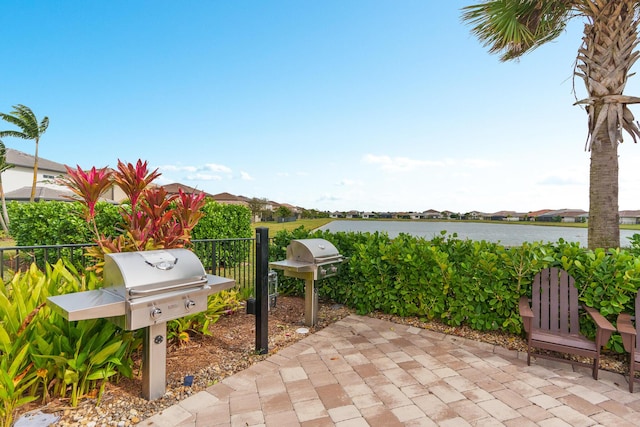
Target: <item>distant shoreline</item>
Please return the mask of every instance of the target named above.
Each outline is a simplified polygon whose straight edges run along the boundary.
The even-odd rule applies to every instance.
[[[359,218],[330,218],[332,219],[325,224],[328,224],[334,221],[362,221],[366,222],[371,221],[387,221],[433,223],[444,222],[455,223],[459,223],[463,222],[468,223],[479,223],[508,225],[530,225],[556,227],[566,227],[587,228],[589,223],[576,223],[554,222],[521,221],[487,220],[467,220],[445,219],[407,219],[385,218],[373,218],[369,219]],[[620,224],[620,229],[635,230],[640,230],[640,224]]]

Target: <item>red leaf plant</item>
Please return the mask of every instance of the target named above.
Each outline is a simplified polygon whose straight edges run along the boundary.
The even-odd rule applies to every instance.
[[[63,181],[80,199],[86,207],[86,220],[93,222],[98,246],[87,249],[88,255],[100,259],[95,268],[98,272],[102,270],[105,253],[184,247],[190,243],[191,232],[203,214],[200,210],[205,204],[204,193],[196,194],[186,194],[180,190],[178,195],[169,195],[164,188],[151,186],[152,182],[161,174],[156,170],[149,172],[146,161],[138,160],[135,166],[130,163],[124,163],[119,160],[117,170],[113,171],[106,168],[99,169],[93,168],[86,173],[78,166],[75,170],[67,167],[69,177]],[[130,205],[121,205],[120,214],[125,223],[123,233],[115,237],[102,235],[98,232],[95,221],[95,205],[101,194],[114,184],[121,188],[128,198]]]
[[[73,169],[65,165],[68,175],[67,179],[64,182],[71,191],[78,196],[84,203],[86,220],[89,221],[93,220],[95,216],[95,206],[99,199],[102,193],[112,185],[112,171],[107,168],[96,169],[95,166],[86,172],[78,165]]]

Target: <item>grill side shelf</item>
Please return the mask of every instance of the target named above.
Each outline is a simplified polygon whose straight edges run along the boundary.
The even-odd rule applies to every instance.
[[[105,318],[125,315],[125,302],[122,297],[103,290],[92,290],[87,291],[48,297],[48,304],[52,309],[70,321],[85,320],[100,318]]]

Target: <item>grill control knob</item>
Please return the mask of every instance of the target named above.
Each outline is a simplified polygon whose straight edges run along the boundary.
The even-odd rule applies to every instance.
[[[156,307],[155,307],[151,310],[150,315],[150,317],[153,319],[157,319],[162,315],[162,311],[160,308]]]
[[[195,307],[196,306],[196,302],[192,300],[186,300],[185,305],[186,310],[189,310]]]
[[[319,267],[319,275],[322,277],[326,275],[327,274],[327,270],[321,267],[320,269]]]
[[[332,274],[336,273],[338,269],[337,266],[333,265],[331,266],[330,267],[330,271]]]

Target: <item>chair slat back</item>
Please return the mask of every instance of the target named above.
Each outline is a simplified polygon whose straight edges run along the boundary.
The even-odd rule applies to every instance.
[[[558,332],[564,334],[579,333],[579,309],[578,292],[575,286],[575,281],[566,271],[553,267],[540,271],[534,278],[532,286],[532,309],[534,313],[534,327],[552,332]]]

